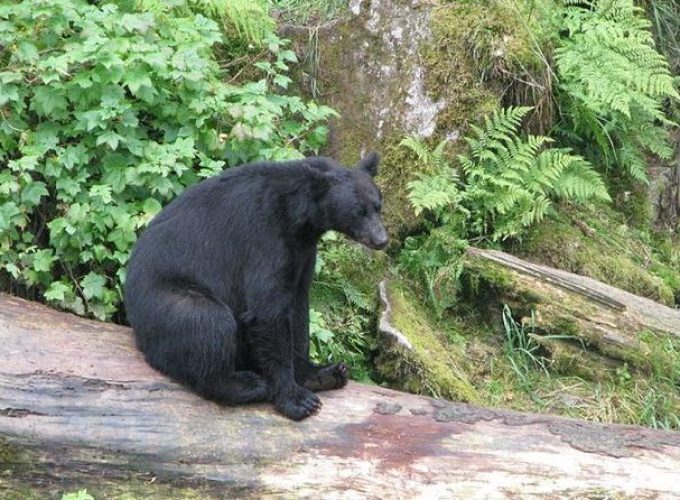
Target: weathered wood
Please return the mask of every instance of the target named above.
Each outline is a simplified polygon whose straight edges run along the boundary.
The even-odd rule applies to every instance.
[[[228,409],[201,399],[150,369],[134,348],[129,329],[69,315],[4,295],[0,296],[0,497],[22,483],[94,484],[107,478],[152,477],[182,485],[198,481],[209,486],[203,496],[259,496],[345,498],[476,498],[548,496],[581,498],[600,495],[658,498],[680,496],[680,434],[628,426],[608,425],[482,408],[396,392],[382,388],[351,383],[346,389],[323,394],[324,407],[319,415],[298,423],[279,417],[268,404]]]
[[[534,278],[542,282],[581,296],[587,300],[597,303],[611,310],[624,314],[644,327],[669,333],[680,338],[680,310],[674,309],[649,299],[635,295],[591,278],[527,261],[501,251],[485,250],[470,247],[467,254],[488,260],[508,269]]]
[[[542,332],[550,335],[538,341],[557,355],[565,349],[570,349],[575,356],[586,348],[610,359],[603,359],[602,364],[614,359],[647,369],[652,362],[664,363],[663,353],[658,355],[658,360],[651,357],[660,336],[669,338],[674,343],[680,345],[680,311],[646,298],[640,297],[593,279],[524,260],[503,252],[469,248],[465,267],[479,279],[486,282],[482,287],[499,295],[499,300],[526,314],[531,310],[535,313],[533,323]],[[580,347],[568,344],[570,338],[583,341]]]

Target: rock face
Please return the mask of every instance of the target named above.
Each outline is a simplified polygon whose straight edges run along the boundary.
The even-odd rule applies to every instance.
[[[338,110],[341,115],[330,122],[330,142],[325,152],[348,164],[353,164],[360,155],[370,150],[378,150],[384,159],[380,179],[387,202],[385,218],[389,228],[404,233],[417,224],[406,199],[406,184],[427,167],[411,152],[398,144],[407,136],[415,136],[432,145],[446,139],[454,150],[458,147],[457,139],[464,133],[469,122],[475,122],[499,105],[502,94],[519,95],[517,81],[536,81],[523,75],[533,64],[534,51],[521,22],[512,18],[514,14],[495,5],[486,6],[458,3],[442,3],[423,0],[352,0],[346,13],[340,18],[320,27],[284,26],[281,33],[291,38],[301,61],[296,78],[301,91]]]
[[[415,222],[405,198],[405,184],[417,169],[414,165],[403,165],[406,150],[397,145],[407,134],[430,138],[436,130],[438,114],[447,106],[444,98],[432,99],[426,87],[426,69],[422,61],[422,51],[432,37],[431,27],[432,5],[418,0],[352,0],[346,15],[330,24],[316,28],[288,27],[283,29],[284,34],[293,38],[300,59],[304,61],[296,80],[301,83],[301,90],[338,110],[341,115],[330,122],[329,142],[325,153],[352,165],[360,155],[373,150],[379,151],[383,158],[380,181],[386,201],[385,221],[392,232]]]
[[[420,1],[376,0],[352,0],[346,17],[327,26],[309,30],[310,37],[317,37],[317,43],[310,46],[298,44],[298,48],[305,56],[306,62],[314,61],[314,65],[306,67],[307,92],[318,90],[320,99],[341,112],[341,117],[331,125],[330,153],[348,162],[357,154],[372,148],[395,130],[404,135],[413,133],[423,137],[430,137],[435,131],[437,114],[446,104],[441,100],[435,101],[429,97],[425,87],[424,69],[420,59],[420,47],[431,38],[430,21],[432,6]]]
[[[303,62],[296,79],[301,85],[301,91],[338,110],[341,115],[330,122],[329,143],[325,152],[347,164],[353,164],[361,154],[373,150],[379,151],[383,158],[380,182],[387,202],[386,223],[391,230],[413,223],[414,219],[408,208],[405,196],[406,177],[416,169],[411,165],[402,169],[401,161],[407,152],[397,145],[403,137],[413,134],[423,137],[431,137],[436,129],[438,114],[445,105],[444,99],[431,99],[425,85],[426,70],[422,63],[421,50],[433,36],[430,27],[432,6],[416,0],[351,0],[348,11],[343,17],[321,27],[283,27],[283,34],[294,39],[296,51]]]

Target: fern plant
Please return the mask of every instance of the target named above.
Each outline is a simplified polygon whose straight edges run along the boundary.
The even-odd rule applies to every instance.
[[[426,211],[433,213],[439,220],[448,216],[451,212],[451,208],[455,206],[458,210],[462,209],[460,202],[462,198],[462,193],[458,188],[459,180],[457,172],[452,168],[445,156],[445,148],[448,141],[443,139],[433,150],[429,150],[425,144],[414,135],[401,140],[400,145],[408,148],[416,154],[421,164],[425,166],[425,171],[416,174],[417,179],[407,183],[408,193],[408,198],[417,216]]]
[[[429,230],[426,234],[406,238],[404,248],[400,255],[400,264],[421,282],[436,314],[441,315],[455,300],[463,263],[462,257],[467,246],[465,235],[465,223],[470,214],[463,204],[465,193],[460,188],[461,184],[458,173],[452,168],[446,156],[447,140],[442,140],[431,150],[417,136],[410,136],[401,141],[400,145],[409,149],[416,154],[424,170],[416,174],[416,179],[407,184],[409,201],[417,216],[425,214],[429,215],[423,219]]]
[[[593,199],[610,200],[602,178],[585,159],[566,148],[545,149],[546,145],[554,141],[550,137],[535,135],[519,136],[518,131],[523,117],[530,111],[531,107],[511,107],[494,113],[486,118],[482,127],[472,126],[473,136],[464,138],[470,147],[470,156],[459,156],[459,161],[465,174],[465,203],[471,214],[470,228],[473,233],[480,235],[490,235],[493,240],[503,239],[520,234],[524,228],[542,219],[550,207],[553,199],[560,198],[581,202]]]
[[[649,21],[640,15],[641,9],[633,5],[633,0],[565,0],[566,5],[561,25],[568,35],[556,50],[556,59],[561,92],[562,112],[566,122],[562,127],[572,139],[584,145],[594,142],[606,163],[622,166],[634,179],[646,180],[646,164],[644,156],[648,152],[664,159],[670,158],[673,153],[668,141],[667,127],[675,124],[665,116],[663,105],[666,99],[680,100],[667,60],[655,48]]]
[[[512,107],[495,112],[486,118],[482,127],[472,126],[473,135],[465,138],[470,148],[470,155],[457,157],[465,177],[463,183],[446,158],[444,140],[431,151],[419,138],[407,137],[400,144],[414,152],[425,169],[408,186],[408,197],[416,215],[423,215],[428,232],[407,238],[400,256],[400,265],[421,281],[435,312],[440,315],[454,303],[462,270],[463,256],[470,237],[481,237],[496,240],[519,235],[528,226],[542,219],[557,198],[581,202],[593,199],[610,200],[602,178],[585,159],[566,148],[545,148],[553,141],[550,137],[531,135],[520,137],[518,128],[531,107]]]

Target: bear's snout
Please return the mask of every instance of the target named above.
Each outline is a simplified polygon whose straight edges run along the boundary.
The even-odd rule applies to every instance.
[[[361,242],[368,247],[375,250],[381,250],[385,248],[389,242],[389,238],[383,226],[378,224],[378,227],[374,227],[369,231],[368,238],[364,241]]]

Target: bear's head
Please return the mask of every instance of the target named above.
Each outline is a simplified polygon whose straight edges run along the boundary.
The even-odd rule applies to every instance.
[[[377,250],[385,248],[388,242],[388,236],[381,220],[382,196],[379,189],[373,179],[377,172],[379,157],[376,153],[372,153],[361,160],[356,167],[351,169],[339,167],[330,169],[322,174],[326,183],[326,190],[320,202],[326,217],[326,228],[340,232],[369,248]]]

